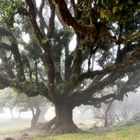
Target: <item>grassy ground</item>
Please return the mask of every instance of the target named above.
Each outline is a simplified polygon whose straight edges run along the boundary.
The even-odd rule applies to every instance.
[[[125,127],[113,130],[109,132],[102,132],[94,134],[90,134],[86,133],[82,134],[76,133],[78,134],[68,134],[55,136],[49,137],[39,138],[35,138],[32,140],[140,140],[140,124],[137,124],[139,125]]]
[[[15,132],[23,130],[30,127],[30,122],[27,120],[7,120],[9,121],[0,122],[0,134],[12,132]]]

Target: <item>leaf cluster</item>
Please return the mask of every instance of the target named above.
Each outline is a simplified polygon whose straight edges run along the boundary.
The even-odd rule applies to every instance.
[[[13,28],[13,24],[15,20],[15,15],[17,14],[17,10],[19,6],[20,8],[22,4],[23,6],[23,1],[21,0],[3,0],[5,1],[1,0],[0,1],[1,5],[0,3],[0,16],[1,14],[0,19],[0,23],[2,24],[6,24],[9,28]]]
[[[124,22],[128,21],[132,18],[134,14],[138,9],[140,6],[140,5],[139,1],[127,0],[128,1],[124,0],[111,0],[113,1],[107,0],[97,0],[96,3],[98,8],[98,12],[99,12],[102,18],[108,21],[112,20],[120,22]]]

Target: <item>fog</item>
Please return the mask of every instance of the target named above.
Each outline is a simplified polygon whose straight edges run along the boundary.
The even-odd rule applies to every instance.
[[[30,128],[31,121],[33,116],[32,113],[32,111],[30,109],[24,110],[21,111],[21,107],[19,107],[17,106],[12,108],[12,109],[8,107],[2,107],[1,105],[0,120],[0,133],[3,133],[11,131],[17,127],[14,126],[19,125],[22,127],[18,130],[22,129],[21,130],[28,128]],[[139,103],[140,96],[139,91],[140,93],[140,89],[136,89],[138,90],[134,93],[129,93],[128,96],[125,97],[123,102],[117,101],[114,102],[110,111],[110,114],[114,113],[116,116],[117,114],[121,121],[122,120],[133,116],[134,115],[138,112],[140,112],[140,101]],[[73,111],[73,119],[75,123],[81,127],[83,127],[84,122],[85,123],[89,125],[89,127],[93,127],[97,121],[97,119],[103,122],[103,119],[100,118],[103,117],[105,112],[106,105],[102,104],[101,108],[99,108],[99,109],[92,106],[87,106],[81,105],[80,107],[76,107]],[[40,118],[38,121],[38,125],[41,122],[45,122],[50,120],[55,116],[55,112],[54,108],[52,104],[47,104],[40,107],[41,111],[41,112],[46,111],[43,114],[44,119]],[[112,115],[114,118],[116,117]]]

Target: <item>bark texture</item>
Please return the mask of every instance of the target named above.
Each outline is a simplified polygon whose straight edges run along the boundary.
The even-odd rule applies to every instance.
[[[46,133],[53,134],[57,134],[70,133],[81,132],[83,131],[79,129],[73,121],[72,109],[69,105],[65,104],[55,104],[55,112],[56,114],[55,118],[54,118],[49,122],[45,124],[42,128],[46,130],[48,132]]]

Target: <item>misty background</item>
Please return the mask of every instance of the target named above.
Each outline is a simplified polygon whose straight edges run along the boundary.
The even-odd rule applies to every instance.
[[[23,130],[31,127],[31,123],[34,115],[33,114],[33,107],[35,112],[36,110],[36,106],[39,106],[40,111],[38,119],[36,123],[36,125],[43,124],[41,123],[46,122],[50,120],[55,116],[55,112],[53,104],[52,104],[45,98],[40,96],[34,97],[27,97],[23,94],[18,95],[15,91],[9,88],[4,88],[6,89],[0,90],[0,133],[2,133],[14,131],[17,129],[19,130]],[[82,105],[78,107],[76,107],[73,111],[74,116],[73,117],[74,121],[77,125],[83,129],[90,129],[100,127],[107,125],[109,126],[118,124],[118,123],[131,119],[134,115],[139,114],[140,110],[140,102],[139,100],[140,96],[139,91],[140,93],[140,88],[138,88],[134,93],[130,92],[125,97],[123,101],[114,101],[110,104],[112,105],[106,104],[102,104],[101,108],[97,108],[93,106],[86,106]],[[105,121],[107,115],[108,124],[105,124]]]

